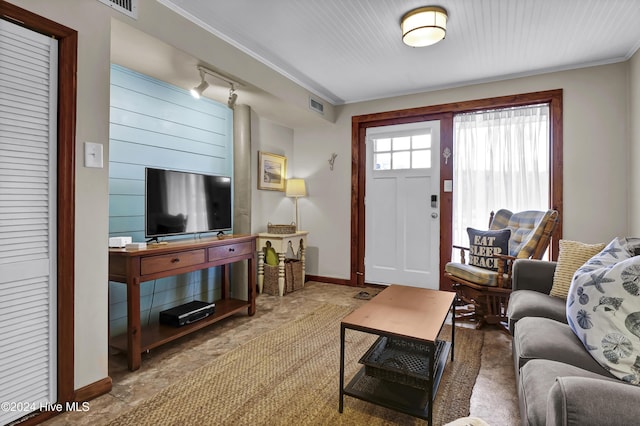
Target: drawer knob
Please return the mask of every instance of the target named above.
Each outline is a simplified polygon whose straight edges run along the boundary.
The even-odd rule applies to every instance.
[[[170,261],[173,263],[177,263],[181,260],[178,258],[174,258]]]
[[[236,250],[233,248],[229,248],[229,252],[233,252]]]

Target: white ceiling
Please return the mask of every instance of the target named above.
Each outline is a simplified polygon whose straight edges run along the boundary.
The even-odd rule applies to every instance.
[[[630,58],[640,45],[640,0],[441,0],[433,3],[419,0],[157,0],[274,69],[312,92],[336,105],[548,72],[616,62]],[[402,15],[413,8],[435,4],[445,8],[449,15],[446,39],[432,47],[410,48],[402,44],[399,23]]]

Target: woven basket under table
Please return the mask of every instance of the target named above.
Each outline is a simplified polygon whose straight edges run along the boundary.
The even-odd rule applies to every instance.
[[[278,265],[269,265],[265,263],[264,268],[263,293],[273,295],[279,295],[278,280]]]
[[[420,389],[426,389],[428,383],[429,367],[429,346],[415,343],[402,339],[396,338],[380,337],[376,341],[360,360],[365,366],[365,374],[371,376]],[[437,340],[435,349],[434,360],[438,362],[443,343]]]
[[[302,272],[302,263],[300,260],[292,259],[285,259],[285,282],[284,295],[300,289],[303,287]],[[263,292],[272,295],[279,295],[278,280],[278,265],[269,265],[265,263],[264,266],[264,271]]]
[[[285,262],[285,292],[288,293],[301,289],[304,285],[302,277],[302,261],[295,259],[287,259]]]

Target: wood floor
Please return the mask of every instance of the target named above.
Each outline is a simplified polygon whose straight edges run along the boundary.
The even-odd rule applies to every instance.
[[[46,425],[68,425],[73,424],[99,426],[155,394],[171,383],[180,379],[190,372],[210,362],[220,355],[245,343],[260,334],[300,317],[322,303],[331,303],[358,307],[367,301],[354,298],[362,289],[330,284],[307,282],[304,288],[283,297],[262,294],[257,297],[257,314],[252,317],[240,314],[210,326],[200,331],[143,354],[141,368],[134,372],[128,371],[125,355],[113,352],[109,357],[109,374],[113,380],[112,392],[89,402],[89,410],[83,413],[75,412],[62,414],[44,423]],[[496,328],[486,327],[481,370],[474,387],[471,402],[471,415],[480,417],[493,426],[510,426],[519,424],[517,396],[512,362],[510,337]],[[374,293],[378,289],[364,289]]]

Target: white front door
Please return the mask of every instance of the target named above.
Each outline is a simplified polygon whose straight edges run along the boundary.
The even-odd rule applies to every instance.
[[[439,289],[439,242],[440,238],[439,223],[439,188],[440,174],[439,165],[440,121],[424,122],[371,128],[367,129],[367,146],[365,217],[365,282],[385,285],[398,284],[435,289]]]

